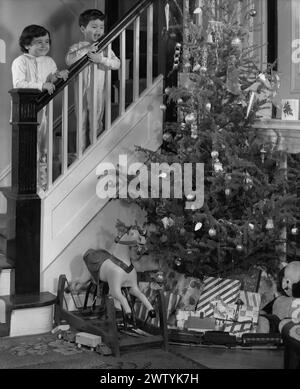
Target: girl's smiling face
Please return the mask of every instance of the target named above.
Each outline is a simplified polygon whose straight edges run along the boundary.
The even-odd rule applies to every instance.
[[[46,34],[46,35],[38,37],[33,38],[33,39],[30,45],[26,46],[27,51],[28,49],[28,54],[32,55],[33,56],[38,57],[47,55],[50,49],[50,39],[48,34]]]
[[[85,38],[87,42],[93,43],[95,42],[104,35],[105,30],[104,21],[99,20],[101,19],[95,19],[97,20],[92,20],[88,23],[86,27],[82,26],[80,27],[82,32],[83,32]]]

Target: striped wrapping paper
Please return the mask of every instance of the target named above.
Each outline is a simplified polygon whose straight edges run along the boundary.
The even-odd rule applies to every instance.
[[[258,323],[261,301],[261,297],[260,294],[246,291],[241,291],[239,296],[241,300],[242,300],[244,304],[241,308],[239,313],[238,322],[251,321],[256,324]]]
[[[202,312],[204,317],[212,317],[214,314],[214,304],[211,303],[215,302],[221,299],[225,304],[230,304],[235,302],[239,296],[241,286],[241,282],[238,280],[234,280],[218,278],[210,277],[205,277],[203,283],[204,281],[204,287],[200,297],[198,301],[196,310]]]
[[[158,306],[157,291],[153,289],[149,288],[149,289],[143,292],[153,306],[157,314],[157,317],[152,319],[148,319],[147,324],[150,324],[154,326],[159,327],[160,324]],[[170,292],[164,292],[165,301],[166,305],[167,313],[167,321],[171,314],[175,312],[177,306],[181,298],[181,296],[175,294]],[[147,308],[137,300],[134,306],[136,317],[144,321],[146,319],[148,312]]]
[[[230,322],[232,323],[226,323],[223,329],[223,331],[229,333],[238,337],[240,337],[245,333],[249,333],[254,331],[252,322],[238,323]]]

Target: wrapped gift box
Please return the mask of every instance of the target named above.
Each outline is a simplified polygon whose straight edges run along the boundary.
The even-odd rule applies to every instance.
[[[237,305],[235,304],[227,304],[222,301],[223,300],[218,300],[215,305],[214,308],[214,318],[218,320],[230,321],[234,321],[236,319]]]
[[[241,282],[238,280],[225,279],[219,278],[209,277],[205,277],[203,282],[204,284],[203,290],[197,304],[197,310],[203,313],[204,317],[211,317],[214,315],[214,311],[215,305],[218,300],[222,300],[225,304],[233,304],[238,299],[241,287]]]
[[[154,283],[140,283],[140,288],[150,302],[153,306],[157,313],[157,317],[152,319],[148,319],[147,324],[150,324],[154,326],[159,327],[160,324],[158,308],[157,301],[158,303],[157,296],[158,291]],[[165,302],[167,311],[167,321],[171,315],[175,313],[176,309],[181,298],[182,297],[171,292],[164,291]],[[134,306],[136,317],[144,321],[146,320],[148,313],[147,308],[137,299]]]
[[[258,323],[260,309],[261,303],[261,298],[260,294],[246,291],[241,291],[239,297],[245,305],[241,306],[237,320],[238,322],[242,322],[251,321],[256,324]]]

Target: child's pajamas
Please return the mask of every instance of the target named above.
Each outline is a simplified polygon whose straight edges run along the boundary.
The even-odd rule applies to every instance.
[[[103,128],[103,123],[102,123],[105,105],[105,70],[117,70],[120,66],[120,61],[113,52],[111,49],[107,57],[102,58],[101,63],[97,63],[97,69],[95,72],[95,83],[97,106],[96,118],[97,122],[97,133],[101,132]],[[92,133],[92,97],[91,74],[91,64],[84,69],[83,74],[83,101],[82,124],[82,149],[84,150],[89,143],[91,143]],[[69,67],[89,52],[90,42],[80,42],[71,46],[66,56],[66,62]],[[78,80],[75,84],[75,100],[76,114],[78,117]]]

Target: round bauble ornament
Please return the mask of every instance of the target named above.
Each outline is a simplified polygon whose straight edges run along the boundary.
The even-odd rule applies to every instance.
[[[170,94],[171,88],[170,87],[166,87],[165,90],[165,94],[168,95]]]
[[[291,229],[291,234],[293,235],[297,235],[299,231],[297,227],[295,227]]]
[[[225,194],[228,198],[231,194],[231,190],[232,189],[228,188],[226,189],[225,190]]]
[[[219,152],[217,151],[213,151],[211,152],[211,156],[213,159],[217,159],[219,156]]]
[[[215,164],[214,162],[214,170],[216,173],[220,173],[223,172],[223,166],[222,164],[218,159]]]
[[[166,106],[165,104],[161,104],[160,107],[161,110],[164,111],[168,108]]]
[[[182,259],[181,258],[177,258],[174,260],[174,264],[176,267],[180,267],[182,264]]]
[[[243,245],[239,244],[236,246],[236,249],[238,252],[242,252],[244,248],[243,249]]]
[[[184,99],[180,98],[177,100],[177,104],[180,104],[178,105],[183,104],[183,100]]]
[[[256,17],[257,15],[257,11],[255,9],[251,9],[248,14],[249,14],[250,17]]]
[[[248,225],[250,231],[253,231],[255,228],[254,224],[250,223]]]
[[[185,120],[186,123],[190,125],[194,123],[196,120],[196,115],[193,113],[189,113],[191,114],[186,115]]]
[[[211,106],[212,106],[210,102],[208,102],[205,106],[206,109],[209,113],[211,110]]]
[[[217,232],[215,228],[211,228],[208,233],[209,233],[210,237],[215,237],[217,234]]]
[[[238,37],[234,37],[231,42],[231,46],[235,48],[241,48],[242,44],[242,42],[240,38]]]

